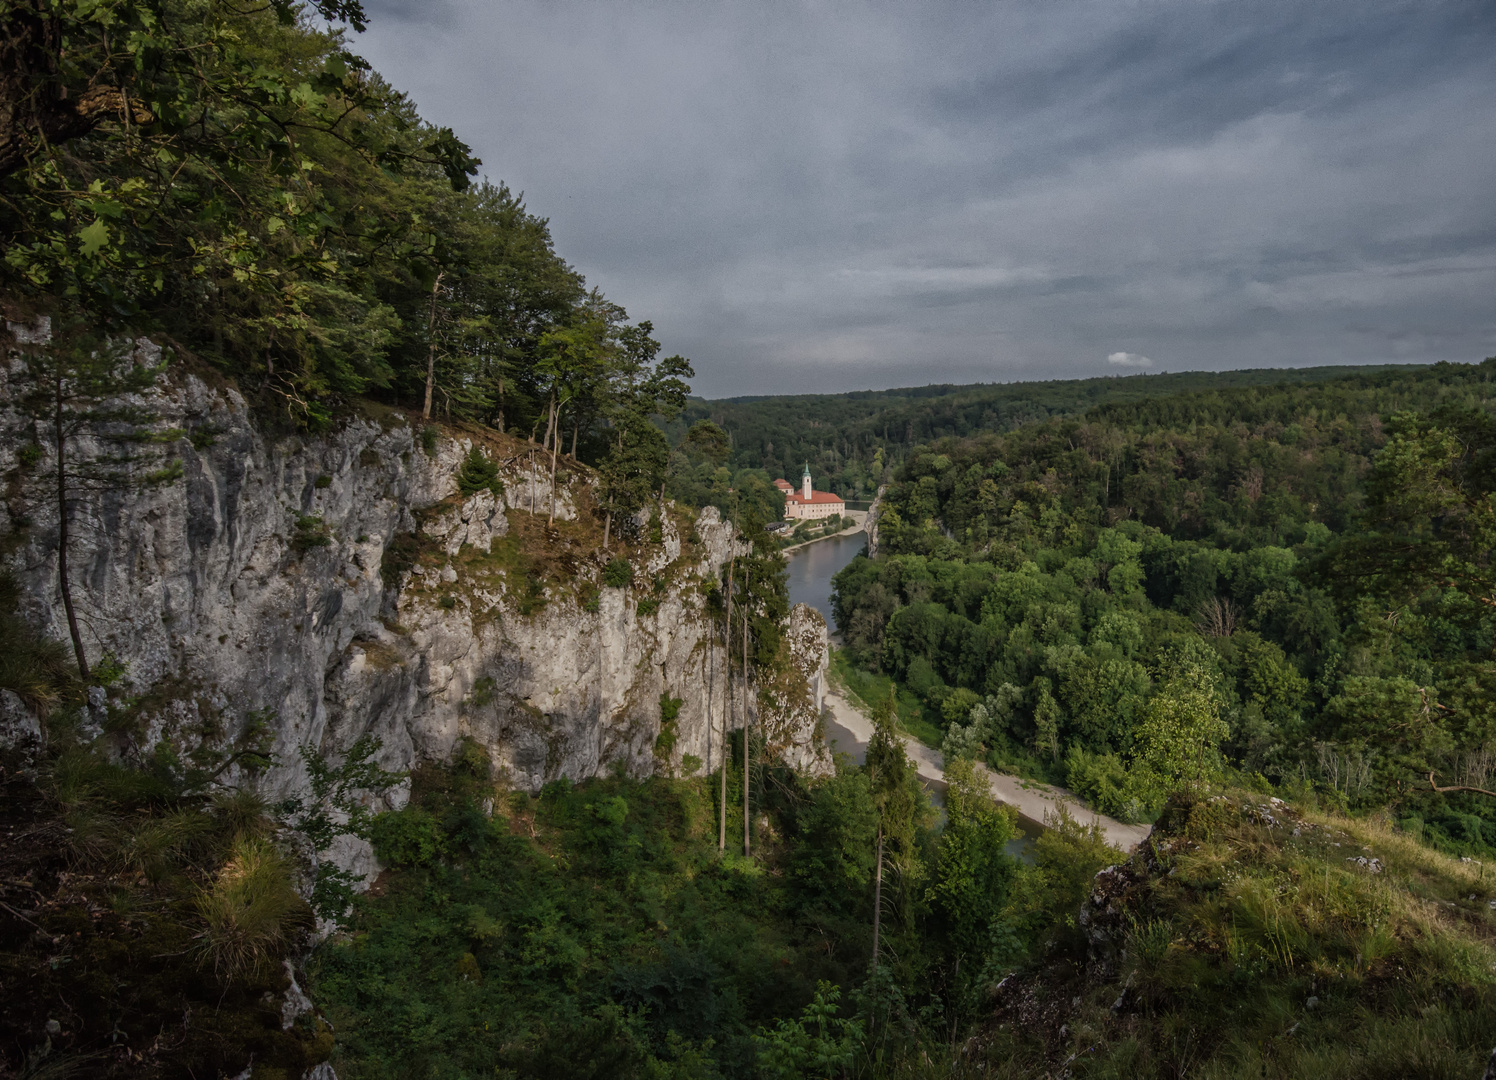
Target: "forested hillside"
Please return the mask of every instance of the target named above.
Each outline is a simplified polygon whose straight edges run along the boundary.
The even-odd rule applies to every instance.
[[[892,469],[902,464],[913,448],[943,438],[1009,431],[1022,425],[1064,415],[1077,415],[1106,403],[1136,403],[1182,393],[1322,381],[1407,372],[1407,368],[1368,366],[1202,372],[966,386],[935,385],[895,390],[690,401],[679,419],[667,427],[676,442],[689,424],[709,420],[726,431],[738,467],[764,470],[768,476],[797,478],[803,463],[809,462],[819,487],[852,499],[870,499]]]
[[[947,752],[984,754],[992,763],[1067,782],[1111,814],[1149,820],[1174,784],[1222,764],[1288,791],[1312,791],[1350,807],[1383,806],[1455,851],[1485,855],[1496,847],[1496,798],[1458,788],[1486,788],[1496,760],[1490,585],[1492,400],[1496,362],[1309,384],[1200,392],[1100,406],[1080,416],[921,448],[897,474],[880,521],[881,557],[857,560],[838,577],[835,603],[849,652],[859,663],[894,674],[929,717],[947,729]]]
[[[356,0],[238,6],[216,0],[20,0],[0,12],[0,297],[9,320],[50,317],[55,348],[28,360],[38,418],[48,417],[46,387],[62,383],[62,411],[130,385],[120,372],[97,359],[101,342],[148,335],[165,348],[169,363],[230,379],[270,423],[322,431],[373,401],[452,421],[478,421],[603,467],[605,506],[627,517],[662,483],[669,448],[649,417],[671,417],[689,392],[690,362],[662,352],[648,319],[633,322],[554,251],[548,225],[500,182],[476,179],[481,164],[451,130],[430,125],[356,53],[354,37],[366,17]]]

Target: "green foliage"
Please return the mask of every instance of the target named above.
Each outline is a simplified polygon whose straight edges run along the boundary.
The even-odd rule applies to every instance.
[[[818,985],[856,980],[867,963],[863,952],[807,945],[825,940],[799,891],[785,888],[785,878],[717,857],[713,799],[717,779],[550,783],[538,800],[517,793],[501,804],[508,818],[487,816],[477,804],[487,787],[453,767],[416,773],[410,807],[378,818],[373,831],[382,861],[401,853],[380,897],[360,897],[352,935],[323,945],[313,964],[312,985],[338,1031],[340,1076],[399,1076],[416,1067],[487,1074],[508,1068],[526,1076],[549,1060],[554,1075],[661,1076],[753,1076],[761,1032],[811,1005],[804,1031],[852,1050],[860,1045],[831,993]],[[800,796],[763,805],[782,829],[792,827]],[[867,900],[859,883],[822,885],[830,892],[851,891],[850,907]],[[789,857],[764,836],[760,857],[774,862]],[[779,774],[788,791],[802,791],[791,772]]]
[[[634,569],[632,564],[627,558],[619,556],[610,560],[604,568],[602,578],[604,585],[616,588],[625,588],[633,584],[634,574]]]
[[[1496,981],[1491,977],[1496,921],[1487,904],[1491,888],[1474,865],[1446,858],[1377,822],[1310,813],[1242,791],[1205,797],[1183,794],[1166,807],[1151,844],[1087,888],[1101,898],[1087,910],[1091,978],[1078,983],[1058,961],[1015,978],[1000,998],[981,1063],[1026,1075],[1074,1054],[1084,1076],[1370,1076],[1477,1076],[1490,1055],[1483,1032],[1496,1016]],[[1057,926],[1053,959],[1080,955],[1079,934]],[[1047,1002],[1059,1024],[1043,1030],[1022,1018],[1039,1001]]]
[[[417,806],[406,812],[380,815],[371,822],[369,837],[381,862],[389,866],[403,868],[426,866],[445,850],[445,836],[435,818]]]
[[[1150,402],[1188,396],[1220,408],[1222,416],[1248,412],[1277,387],[1339,383],[1360,389],[1370,385],[1391,392],[1426,373],[1422,367],[1334,367],[1206,372],[960,386],[944,385],[828,395],[791,395],[691,402],[670,429],[676,438],[690,426],[707,420],[727,432],[736,450],[735,465],[796,481],[803,463],[809,461],[818,487],[854,499],[870,499],[918,449],[944,437],[966,438],[989,433],[1005,433],[1059,418],[1083,416],[1109,406],[1120,412],[1148,409]]]
[[[379,739],[365,734],[348,749],[339,765],[331,765],[319,751],[307,744],[301,747],[301,759],[307,771],[310,799],[294,797],[276,807],[290,825],[304,836],[317,855],[327,851],[338,836],[347,835],[370,840],[373,816],[367,798],[379,795],[404,777],[383,769],[372,760],[382,747]],[[318,859],[310,900],[317,917],[345,925],[359,879],[328,861]]]
[[[321,515],[297,515],[293,532],[290,542],[291,549],[298,555],[304,555],[308,552],[317,548],[328,546],[332,543],[332,538]]]
[[[778,1080],[799,1080],[812,1077],[830,1080],[849,1071],[855,1063],[864,1035],[861,1021],[837,1017],[840,988],[823,981],[818,984],[814,998],[804,1009],[798,1019],[782,1019],[773,1030],[761,1029],[756,1039],[761,1074]]]
[[[504,495],[504,487],[499,475],[497,465],[491,461],[481,447],[474,445],[468,452],[456,475],[458,490],[464,496],[471,496],[481,490],[488,489],[497,499]]]
[[[659,700],[660,714],[660,730],[654,745],[654,754],[657,759],[668,762],[672,758],[677,736],[677,718],[685,699],[672,697],[668,692],[662,692]]]
[[[295,933],[308,923],[306,905],[294,888],[289,865],[267,840],[244,837],[235,842],[213,882],[199,893],[195,906],[204,926],[199,936],[202,961],[227,982],[244,973],[264,968],[285,953]]]
[[[1164,795],[1181,785],[1199,788],[1216,767],[1215,751],[1229,731],[1220,716],[1220,703],[1211,673],[1198,665],[1186,664],[1172,674],[1149,700],[1137,731],[1139,771],[1148,778],[1142,782]]]
[[[1016,876],[1017,861],[1006,853],[1006,845],[1016,834],[1014,812],[994,802],[985,778],[977,774],[973,762],[958,759],[946,767],[946,824],[939,837],[933,879],[927,890],[927,899],[954,952],[967,960],[969,977],[994,962],[1000,962],[1010,948],[1011,935],[1002,918],[1012,880]]]

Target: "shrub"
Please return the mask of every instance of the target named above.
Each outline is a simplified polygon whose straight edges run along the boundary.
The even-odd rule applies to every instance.
[[[439,824],[431,814],[419,807],[409,807],[401,811],[383,814],[375,818],[371,826],[374,850],[381,862],[393,867],[415,867],[427,865],[443,851],[445,838]]]
[[[604,584],[610,587],[621,588],[627,587],[632,584],[634,577],[634,568],[627,558],[617,557],[607,563],[602,575]]]
[[[304,554],[309,550],[330,545],[332,540],[321,515],[300,515],[297,519],[290,545],[298,555]]]
[[[331,487],[333,477],[327,474],[321,474],[314,480],[314,488],[321,490]]]
[[[642,618],[651,616],[657,611],[660,605],[660,601],[652,596],[639,601],[637,608],[637,615]]]
[[[439,432],[435,426],[428,425],[421,430],[419,438],[422,449],[429,456],[435,456]]]
[[[499,475],[497,465],[489,459],[482,449],[475,445],[469,451],[458,471],[456,477],[458,488],[463,496],[471,496],[484,489],[490,490],[496,499],[504,495],[504,487]]]

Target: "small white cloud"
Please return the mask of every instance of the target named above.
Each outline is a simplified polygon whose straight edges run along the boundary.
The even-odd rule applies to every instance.
[[[1149,358],[1140,354],[1120,351],[1108,355],[1107,362],[1112,365],[1122,367],[1128,367],[1145,368],[1153,366],[1153,361]]]

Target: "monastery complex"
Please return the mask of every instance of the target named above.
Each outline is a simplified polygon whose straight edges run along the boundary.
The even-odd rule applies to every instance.
[[[845,502],[838,496],[832,493],[813,490],[811,477],[807,463],[800,489],[793,488],[785,479],[776,479],[773,484],[786,494],[785,519],[792,520],[824,518],[845,513]]]

